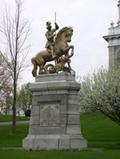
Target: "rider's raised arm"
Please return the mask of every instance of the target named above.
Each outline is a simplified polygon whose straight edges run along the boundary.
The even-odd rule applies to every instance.
[[[52,30],[53,33],[60,28],[59,27],[57,24],[58,23],[55,23],[55,28],[53,29]]]
[[[55,23],[55,27],[57,31],[59,28],[60,27],[56,24],[58,23]]]

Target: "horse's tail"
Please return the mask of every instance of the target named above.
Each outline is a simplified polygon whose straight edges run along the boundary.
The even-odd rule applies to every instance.
[[[35,58],[34,56],[31,60],[32,64],[33,64],[37,63],[35,62]]]
[[[37,74],[37,65],[35,57],[34,56],[31,60],[31,61],[33,65],[33,67],[32,74],[34,78]]]

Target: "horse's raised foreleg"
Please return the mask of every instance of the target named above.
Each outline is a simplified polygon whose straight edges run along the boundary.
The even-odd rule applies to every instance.
[[[71,56],[73,56],[74,52],[74,46],[73,45],[69,45],[71,46],[66,46],[68,47],[64,48],[63,52],[65,52],[65,53],[68,57]],[[72,49],[71,54],[72,55],[69,55],[69,50]]]
[[[71,58],[74,54],[74,46],[72,44],[70,48],[71,50],[70,55],[69,52],[67,53],[69,54],[68,57]]]
[[[66,57],[68,58],[67,62],[69,71],[71,72],[72,68],[71,70],[71,64],[70,66],[71,60],[69,59],[73,56],[74,52],[74,47],[75,46],[71,45],[67,47],[66,50]],[[71,50],[69,53],[70,48]]]

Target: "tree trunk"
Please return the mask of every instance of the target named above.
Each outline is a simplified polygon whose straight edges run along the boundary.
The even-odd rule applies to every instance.
[[[17,85],[16,72],[16,59],[15,61],[14,74],[13,87],[13,112],[12,125],[12,133],[15,134],[16,132],[16,95]]]

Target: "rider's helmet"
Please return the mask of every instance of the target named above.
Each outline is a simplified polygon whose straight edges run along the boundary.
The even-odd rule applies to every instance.
[[[47,26],[50,26],[51,24],[50,20],[49,22],[48,20],[46,23]]]

